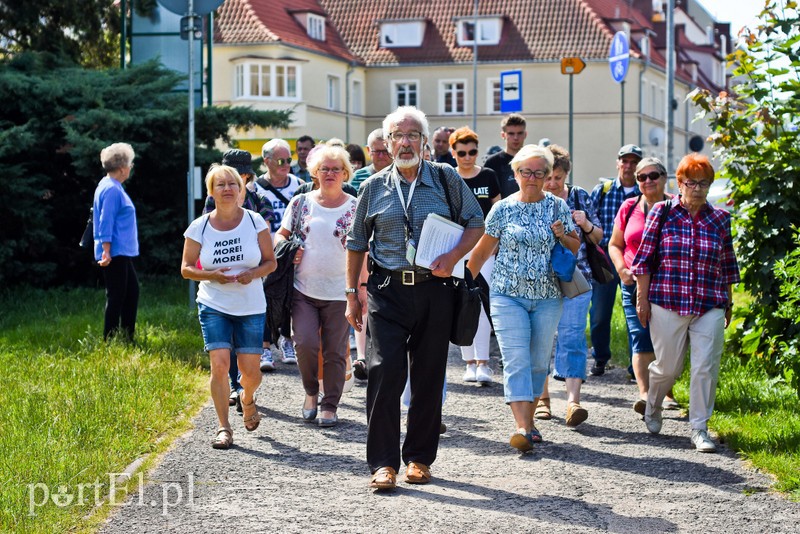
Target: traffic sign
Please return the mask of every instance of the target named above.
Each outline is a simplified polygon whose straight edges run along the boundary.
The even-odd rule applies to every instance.
[[[209,14],[220,6],[224,0],[194,0],[192,9],[195,15],[203,16]],[[188,14],[188,0],[158,0],[159,3],[168,10],[176,14],[181,15]]]
[[[578,74],[584,69],[586,65],[584,61],[577,57],[570,57],[566,58],[561,58],[561,74]]]
[[[628,38],[625,32],[619,31],[614,36],[611,43],[609,54],[609,65],[613,79],[618,83],[622,83],[624,80],[628,71],[630,52]]]
[[[500,111],[503,113],[517,112],[522,111],[522,95],[521,70],[514,70],[512,71],[505,71],[500,73],[501,87],[501,92]]]

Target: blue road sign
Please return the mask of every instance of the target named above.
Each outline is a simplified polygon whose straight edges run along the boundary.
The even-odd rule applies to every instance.
[[[625,32],[620,31],[615,34],[612,40],[609,53],[609,65],[613,79],[618,83],[624,82],[629,66],[629,60],[630,52],[628,38]]]
[[[504,113],[518,112],[522,111],[522,93],[521,70],[514,70],[500,72],[501,88],[500,111]]]

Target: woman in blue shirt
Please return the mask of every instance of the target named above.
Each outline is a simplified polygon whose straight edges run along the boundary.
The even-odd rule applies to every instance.
[[[102,269],[106,285],[106,300],[103,335],[106,340],[115,332],[128,341],[133,341],[139,296],[139,285],[132,259],[139,254],[138,236],[135,207],[122,185],[131,176],[135,154],[133,148],[128,143],[115,143],[101,150],[100,158],[103,169],[107,174],[99,183],[95,191],[93,205],[93,215],[95,258]]]

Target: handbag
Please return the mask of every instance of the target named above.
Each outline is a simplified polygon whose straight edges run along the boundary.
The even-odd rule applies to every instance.
[[[551,256],[551,262],[554,271],[559,281],[559,286],[564,297],[573,298],[591,290],[591,286],[577,266],[577,257],[570,251],[557,242],[552,251]],[[554,221],[557,220],[558,210],[558,203],[554,201],[553,213]]]
[[[596,244],[590,242],[586,234],[582,232],[582,238],[585,244],[587,262],[589,266],[594,280],[601,284],[608,283],[615,279],[615,271],[607,254],[603,248]],[[581,210],[578,192],[575,193],[575,210]]]
[[[569,298],[574,298],[579,295],[589,292],[593,288],[581,271],[576,266],[571,281],[567,281],[559,280],[559,283],[563,296]]]
[[[465,268],[465,279],[451,278],[454,289],[454,302],[453,315],[449,339],[452,344],[459,346],[471,346],[478,329],[482,304],[480,287],[476,284],[470,271]],[[437,166],[439,179],[443,187],[450,214],[451,221],[458,222],[452,206],[449,189],[442,166]]]
[[[82,248],[93,248],[94,243],[93,230],[93,209],[94,208],[90,207],[88,220],[84,231],[81,239],[79,242],[79,246]]]

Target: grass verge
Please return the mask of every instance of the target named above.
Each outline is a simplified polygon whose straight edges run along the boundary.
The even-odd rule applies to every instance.
[[[95,484],[99,484],[100,497],[108,496],[109,474],[122,471],[132,460],[151,452],[159,452],[160,438],[189,428],[189,419],[206,399],[207,366],[195,313],[187,306],[185,289],[176,279],[144,279],[142,285],[136,346],[101,342],[103,290],[83,289],[18,289],[0,295],[0,364],[4,371],[0,380],[0,393],[4,408],[0,418],[0,531],[47,532],[83,530],[96,521],[86,515],[95,507]]]

